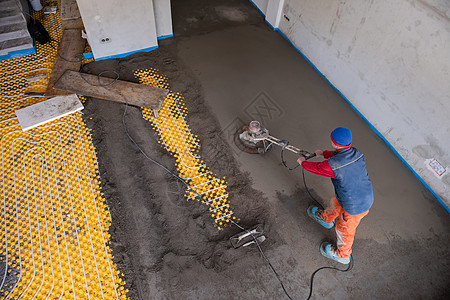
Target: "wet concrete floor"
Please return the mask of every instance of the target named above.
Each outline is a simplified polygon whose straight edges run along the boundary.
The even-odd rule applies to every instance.
[[[327,82],[281,35],[270,28],[259,13],[247,0],[172,0],[174,38],[159,40],[159,49],[148,53],[139,53],[122,59],[100,61],[87,65],[84,71],[95,74],[112,69],[119,71],[122,80],[136,80],[133,73],[138,68],[157,68],[161,74],[167,76],[172,90],[183,94],[189,114],[190,129],[202,140],[202,157],[217,176],[227,176],[232,208],[247,224],[264,223],[268,240],[260,245],[282,279],[292,299],[307,299],[311,274],[321,266],[343,267],[321,256],[319,246],[322,241],[335,239],[335,231],[322,228],[307,216],[306,209],[313,202],[304,190],[301,168],[289,172],[280,162],[280,148],[274,148],[264,155],[250,155],[239,151],[231,140],[237,128],[253,119],[259,119],[271,134],[305,150],[330,149],[329,133],[337,126],[349,127],[353,133],[355,146],[366,155],[368,172],[374,186],[375,202],[369,214],[359,225],[353,250],[354,268],[347,274],[325,269],[316,275],[312,299],[430,299],[447,299],[450,294],[450,261],[448,254],[450,243],[450,218],[446,211],[384,143]],[[275,276],[256,248],[233,249],[227,239],[239,230],[230,226],[220,233],[213,227],[201,204],[184,201],[184,189],[174,190],[175,180],[142,156],[124,133],[122,121],[123,105],[98,101],[87,102],[86,113],[98,153],[104,190],[110,204],[114,254],[127,282],[130,299],[287,299]],[[152,157],[170,167],[174,165],[173,158],[161,149],[149,124],[142,120],[139,109],[130,107],[126,120],[131,134]],[[306,174],[307,185],[320,202],[326,205],[333,194],[332,184],[327,178]],[[287,166],[295,166],[296,156],[286,153]]]
[[[444,297],[449,294],[450,278],[450,262],[448,255],[450,219],[447,212],[385,144],[313,67],[279,34],[268,27],[243,23],[241,25],[178,39],[178,55],[183,63],[191,69],[201,83],[207,104],[218,119],[226,140],[230,143],[241,169],[249,173],[255,189],[262,191],[271,202],[280,204],[280,211],[276,212],[280,225],[279,233],[286,242],[290,252],[300,264],[308,265],[312,258],[320,255],[318,251],[319,244],[306,246],[312,237],[296,235],[299,224],[308,218],[303,206],[301,211],[298,203],[311,200],[296,198],[296,191],[303,188],[301,169],[289,171],[280,164],[280,148],[275,148],[265,155],[251,155],[239,152],[232,142],[232,136],[237,127],[253,119],[259,119],[275,137],[288,140],[291,144],[310,151],[318,149],[330,149],[329,133],[338,125],[351,128],[354,138],[354,145],[366,155],[368,172],[374,186],[375,202],[369,214],[359,225],[354,249],[355,265],[352,276],[330,272],[317,277],[317,287],[324,298],[357,298],[366,296],[383,299],[409,297],[415,298]],[[326,204],[334,193],[329,179],[306,173],[307,186]],[[287,155],[288,164],[295,166],[295,156]],[[282,249],[271,251],[270,256],[276,261],[276,257]]]

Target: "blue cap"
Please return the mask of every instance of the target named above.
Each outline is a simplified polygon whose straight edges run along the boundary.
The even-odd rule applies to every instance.
[[[332,131],[331,136],[332,141],[338,146],[346,147],[351,145],[352,141],[352,134],[350,130],[346,128],[340,127],[338,127]]]

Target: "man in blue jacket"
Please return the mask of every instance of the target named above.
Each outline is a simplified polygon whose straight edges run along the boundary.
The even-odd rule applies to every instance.
[[[332,145],[335,150],[331,151],[316,150],[317,156],[324,156],[325,160],[321,162],[308,162],[302,157],[298,159],[298,163],[306,170],[314,174],[331,178],[335,191],[335,195],[331,200],[331,204],[325,211],[315,205],[308,208],[308,213],[311,217],[325,228],[330,229],[335,225],[335,229],[337,236],[337,246],[327,243],[323,243],[320,248],[321,253],[326,257],[344,264],[349,264],[356,229],[363,217],[367,215],[373,203],[373,191],[372,184],[367,173],[364,155],[360,151],[355,148],[351,147],[352,139],[352,135],[350,130],[342,127],[337,127],[331,134]]]

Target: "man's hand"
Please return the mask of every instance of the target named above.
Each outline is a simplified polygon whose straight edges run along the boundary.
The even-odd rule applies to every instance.
[[[317,156],[323,156],[323,151],[321,150],[316,150],[315,153]]]
[[[306,160],[305,157],[302,156],[298,158],[297,161],[301,166],[301,163],[305,161]]]

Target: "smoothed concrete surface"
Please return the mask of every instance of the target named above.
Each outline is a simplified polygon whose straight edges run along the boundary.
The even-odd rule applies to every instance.
[[[319,256],[318,245],[307,245],[309,237],[295,235],[300,220],[308,217],[303,210],[305,204],[298,201],[311,201],[307,199],[295,199],[295,191],[303,186],[300,168],[290,172],[280,164],[280,148],[275,148],[263,156],[240,153],[232,142],[231,135],[239,122],[247,122],[259,116],[272,135],[287,140],[292,144],[311,151],[318,149],[330,149],[329,133],[337,126],[344,126],[352,129],[355,146],[365,153],[369,175],[374,185],[375,201],[370,213],[359,226],[354,247],[355,267],[351,275],[325,274],[318,276],[323,295],[327,298],[345,298],[357,295],[366,295],[377,298],[398,298],[412,295],[414,290],[421,290],[416,296],[423,295],[431,288],[422,283],[425,277],[434,282],[436,276],[441,293],[448,293],[449,273],[449,259],[445,256],[436,255],[449,248],[449,237],[450,219],[448,213],[372,130],[281,35],[261,26],[245,25],[182,39],[178,43],[178,53],[184,63],[195,73],[203,88],[206,101],[218,119],[228,142],[232,145],[242,170],[248,172],[253,180],[255,189],[263,191],[270,201],[279,203],[283,207],[277,214],[282,229],[280,233],[286,241],[291,253],[300,264],[308,264],[312,257]],[[334,193],[329,179],[306,173],[307,184],[326,204]],[[295,166],[295,156],[287,155],[288,163]],[[269,103],[269,112],[261,103]],[[336,292],[324,293],[324,287]],[[357,293],[349,292],[353,289],[362,289]],[[271,252],[270,257],[276,259],[276,254]],[[386,290],[393,290],[390,295]]]
[[[448,256],[450,219],[447,213],[390,150],[289,43],[265,24],[264,19],[248,1],[234,0],[173,0],[172,4],[174,25],[174,38],[161,40],[158,50],[147,53],[139,53],[122,59],[101,61],[86,65],[84,71],[94,74],[113,69],[119,71],[121,80],[135,80],[134,70],[157,67],[160,74],[167,76],[171,90],[182,93],[189,114],[187,120],[192,131],[201,140],[201,157],[216,175],[225,177],[229,187],[231,207],[245,227],[263,223],[267,239],[261,246],[293,299],[306,299],[309,292],[311,274],[321,266],[343,267],[321,256],[318,247],[323,240],[334,241],[335,231],[324,229],[307,216],[306,209],[312,202],[303,187],[300,168],[290,172],[280,163],[280,149],[275,148],[263,156],[240,153],[230,140],[238,126],[254,118],[259,118],[274,136],[289,140],[292,144],[312,151],[330,146],[329,133],[336,126],[347,126],[353,130],[356,146],[366,154],[369,174],[375,187],[375,204],[358,229],[353,255],[355,264],[351,272],[344,273],[328,270],[320,271],[315,278],[312,299],[447,299],[450,292],[450,264]],[[255,246],[235,250],[227,239],[240,231],[237,227],[231,226],[220,232],[212,228],[210,218],[202,212],[208,209],[195,202],[185,202],[183,186],[157,166],[144,158],[123,131],[123,105],[98,100],[87,102],[85,116],[98,152],[100,171],[112,217],[113,254],[126,279],[130,299],[287,299],[279,282]],[[172,168],[174,159],[159,146],[149,123],[143,120],[138,109],[130,107],[125,120],[131,134],[150,157]],[[329,179],[307,174],[307,183],[313,194],[324,204],[334,193]],[[286,154],[287,165],[295,166],[295,156]]]

